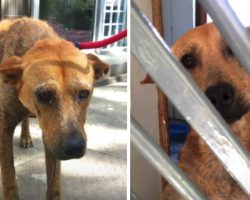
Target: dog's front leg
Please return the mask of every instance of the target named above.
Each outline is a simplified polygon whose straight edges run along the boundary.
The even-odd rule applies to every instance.
[[[45,149],[46,163],[47,181],[47,190],[46,199],[49,200],[60,200],[61,194],[61,187],[60,166],[61,162],[52,157]]]
[[[3,126],[5,125],[1,126],[0,139],[0,161],[2,178],[3,192],[4,200],[17,200],[19,199],[18,195],[18,191],[16,181],[15,170],[14,166],[13,147],[13,138],[14,128],[6,128]]]

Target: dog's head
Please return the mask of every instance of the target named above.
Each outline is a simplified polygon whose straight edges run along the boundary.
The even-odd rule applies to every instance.
[[[172,50],[179,60],[191,74],[200,87],[205,93],[212,103],[228,123],[231,124],[241,119],[249,111],[250,93],[249,94],[250,86],[250,80],[248,75],[244,70],[230,48],[225,42],[214,24],[210,23],[196,28],[188,32],[179,39],[173,46]]]
[[[82,53],[69,42],[62,40],[48,40],[38,41],[35,46],[28,51],[21,57],[12,57],[3,64],[0,70],[4,77],[5,83],[14,85],[18,91],[18,98],[26,108],[36,115],[43,133],[43,137],[45,148],[51,155],[60,160],[83,157],[86,149],[86,136],[84,126],[86,116],[87,108],[91,98],[95,81],[108,72],[108,65],[99,60],[95,55],[91,54],[86,55]]]

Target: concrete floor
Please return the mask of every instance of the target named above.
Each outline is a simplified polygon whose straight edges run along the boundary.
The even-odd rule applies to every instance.
[[[94,95],[88,112],[88,116],[86,126],[86,130],[88,137],[88,149],[86,155],[81,159],[66,161],[62,161],[62,199],[65,200],[112,200],[125,200],[127,192],[127,149],[128,133],[126,132],[127,126],[127,92],[126,83],[120,82],[94,88]],[[30,128],[34,144],[34,148],[23,149],[18,146],[19,141],[20,128],[19,125],[16,129],[14,141],[15,161],[17,179],[19,190],[20,200],[44,200],[46,191],[46,178],[44,157],[43,146],[41,138],[41,132],[37,124],[36,119],[31,119],[31,123]],[[0,193],[2,193],[2,186],[0,186]],[[3,195],[0,195],[1,200]]]

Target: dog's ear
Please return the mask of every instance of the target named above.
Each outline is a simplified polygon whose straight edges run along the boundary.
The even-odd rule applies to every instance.
[[[88,62],[92,67],[94,70],[95,76],[95,80],[97,80],[103,76],[103,75],[108,73],[109,69],[109,65],[100,60],[98,57],[93,54],[87,54]]]
[[[148,74],[147,74],[144,79],[139,83],[143,84],[154,84],[155,83]]]
[[[3,74],[4,82],[7,83],[11,83],[11,84],[15,83],[19,80],[22,75],[23,69],[22,64],[22,60],[21,58],[16,56],[12,56],[4,62],[0,64],[0,74]]]

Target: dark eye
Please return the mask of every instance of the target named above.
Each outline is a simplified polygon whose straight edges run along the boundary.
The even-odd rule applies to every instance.
[[[226,50],[226,52],[225,52],[228,57],[234,57],[234,54],[230,47],[227,47]]]
[[[54,91],[46,90],[42,91],[40,91],[36,92],[36,96],[39,103],[43,104],[52,105],[55,101],[55,95]]]
[[[80,90],[78,94],[78,100],[81,101],[85,101],[88,97],[90,93],[88,90]]]
[[[197,64],[196,60],[193,55],[189,54],[185,54],[181,59],[181,63],[186,67],[184,68],[191,69],[195,68]]]

